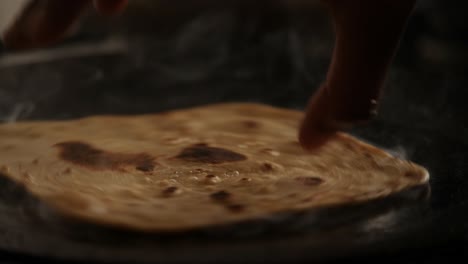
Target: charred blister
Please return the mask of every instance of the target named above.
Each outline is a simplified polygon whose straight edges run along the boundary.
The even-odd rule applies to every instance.
[[[323,183],[324,181],[324,180],[318,177],[308,176],[302,176],[300,177],[296,177],[295,180],[303,184],[303,185],[310,186],[317,186]]]
[[[227,209],[232,212],[235,213],[239,213],[245,211],[246,207],[245,205],[239,204],[228,204],[226,205],[226,209]]]
[[[220,202],[224,202],[228,200],[231,196],[232,195],[228,192],[224,190],[223,190],[210,194],[210,198],[215,201]]]
[[[247,128],[251,129],[255,129],[260,127],[260,123],[256,121],[250,120],[244,120],[246,121],[242,121],[242,125]]]
[[[261,166],[263,171],[273,171],[274,169],[274,168],[273,164],[269,163],[270,162],[266,162],[261,165],[263,166]]]
[[[221,190],[210,194],[210,198],[215,202],[226,208],[227,210],[232,212],[237,213],[241,212],[245,210],[245,206],[241,204],[233,202],[232,199],[232,194],[224,190]]]
[[[153,162],[145,162],[147,163],[142,163],[137,166],[136,165],[136,170],[143,172],[151,172],[153,171],[155,166],[154,166]]]
[[[196,144],[182,150],[181,153],[176,156],[176,158],[186,161],[195,162],[215,164],[230,162],[242,161],[248,159],[245,155],[229,150],[215,147],[211,147],[204,143],[199,143],[201,144]]]
[[[64,160],[77,165],[97,170],[123,170],[124,167],[133,166],[138,170],[144,172],[149,172],[153,170],[156,163],[153,157],[145,153],[134,154],[120,153],[116,153],[102,150],[94,147],[89,144],[77,141],[70,141],[56,144],[55,146],[59,148],[60,150],[59,156]]]
[[[272,172],[279,171],[284,169],[283,166],[280,165],[276,163],[268,161],[264,161],[266,162],[260,163],[260,170],[264,172]]]

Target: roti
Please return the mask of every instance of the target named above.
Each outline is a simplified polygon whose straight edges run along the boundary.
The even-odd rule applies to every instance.
[[[361,203],[388,196],[412,187],[427,183],[429,175],[425,168],[408,160],[399,159],[382,150],[345,133],[340,133],[319,151],[307,152],[298,143],[297,132],[303,113],[259,104],[229,103],[202,106],[155,114],[127,116],[96,116],[66,121],[38,121],[0,125],[0,166],[2,175],[25,187],[28,193],[62,216],[97,224],[154,232],[179,231],[234,223],[286,212],[294,212],[354,203]]]

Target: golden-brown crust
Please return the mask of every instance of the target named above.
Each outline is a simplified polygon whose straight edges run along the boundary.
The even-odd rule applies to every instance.
[[[290,210],[302,210],[367,201],[387,196],[413,186],[425,184],[428,180],[428,172],[422,167],[409,161],[396,158],[382,150],[341,132],[318,153],[308,153],[301,148],[296,139],[296,133],[302,114],[298,111],[282,109],[256,104],[232,103],[204,106],[158,114],[131,116],[98,116],[69,121],[51,122],[27,122],[0,126],[0,149],[9,149],[0,153],[0,166],[2,174],[25,186],[27,190],[62,215],[97,223],[147,231],[176,231],[244,221]],[[65,142],[80,142],[79,149],[87,151],[86,157],[75,153],[64,154]]]

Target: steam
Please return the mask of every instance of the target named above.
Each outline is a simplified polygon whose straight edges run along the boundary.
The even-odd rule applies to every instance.
[[[365,136],[354,133],[352,133],[354,137],[355,137],[361,141],[376,147],[383,150],[394,157],[404,160],[410,160],[412,157],[414,153],[415,149],[408,146],[408,144],[404,144],[399,140],[397,138],[397,141],[390,144],[382,145],[384,144],[379,144],[376,142],[372,140],[367,139],[367,137]]]
[[[43,50],[13,54],[6,54],[0,57],[0,69],[10,67],[35,64],[41,63],[45,63],[58,60],[81,57],[118,54],[127,51],[127,42],[121,38],[113,38],[98,42],[82,43],[74,45],[70,45],[49,50]]]
[[[194,20],[183,28],[174,38],[168,41],[173,48],[169,47],[165,56],[161,56],[159,59],[154,61],[155,66],[165,75],[169,78],[184,82],[195,81],[206,79],[210,76],[222,66],[226,64],[229,58],[229,38],[230,32],[226,29],[232,21],[231,18],[223,19],[218,16],[203,16]],[[225,25],[220,27],[220,21],[223,21]],[[211,45],[207,48],[208,43],[217,45]]]
[[[5,116],[0,118],[0,121],[6,123],[13,123],[17,121],[22,117],[27,116],[32,113],[35,107],[35,104],[31,102],[25,102],[23,103],[18,103],[14,105],[13,106],[10,113]]]
[[[397,146],[390,148],[386,148],[385,150],[391,155],[404,160],[410,159],[410,157],[412,153],[409,149],[401,145],[397,145]]]

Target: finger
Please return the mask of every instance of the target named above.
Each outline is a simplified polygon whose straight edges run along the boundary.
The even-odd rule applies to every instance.
[[[96,8],[101,14],[110,15],[117,14],[121,12],[125,9],[128,4],[128,0],[94,0],[94,4]]]
[[[33,0],[27,4],[10,28],[3,34],[3,40],[7,49],[18,49],[35,48],[49,45],[61,39],[79,18],[90,2],[90,0],[75,0],[71,1],[55,0]]]
[[[329,97],[327,93],[328,89],[325,83],[323,84],[309,101],[305,113],[305,117],[301,125],[299,132],[299,141],[303,147],[309,150],[317,149],[333,137],[338,129],[336,125],[332,125],[333,119],[331,115],[331,108],[329,104]]]
[[[386,75],[408,18],[415,4],[415,0],[355,0],[351,1],[341,0],[329,0],[325,2],[329,6],[335,27],[336,41],[331,63],[325,82],[309,102],[299,134],[300,143],[306,148],[311,149],[319,147],[341,130],[362,122],[368,121],[376,114],[377,104]]]

